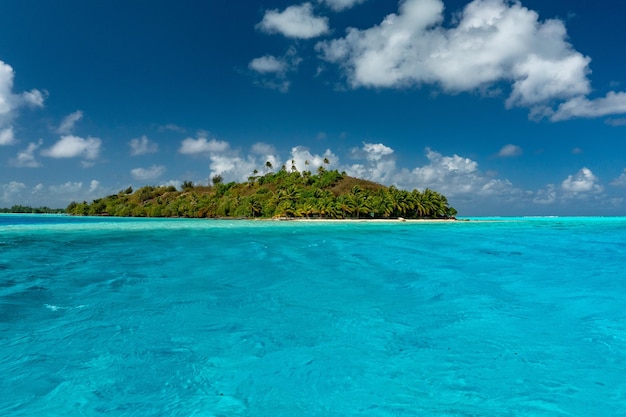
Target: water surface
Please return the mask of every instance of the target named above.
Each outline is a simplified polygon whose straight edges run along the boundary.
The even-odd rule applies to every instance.
[[[626,416],[626,218],[524,218],[432,224],[394,223],[320,223],[94,218],[0,215],[0,415],[30,416],[486,416]]]

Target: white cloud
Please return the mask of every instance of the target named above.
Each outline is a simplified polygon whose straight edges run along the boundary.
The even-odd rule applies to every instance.
[[[287,70],[287,65],[283,60],[270,55],[266,55],[261,57],[253,59],[249,64],[249,68],[260,73],[283,73]]]
[[[33,90],[19,94],[13,93],[14,70],[11,66],[0,60],[0,129],[6,130],[12,128],[11,124],[16,115],[16,111],[23,106],[38,107],[42,107],[44,102],[44,96],[39,90]]]
[[[4,129],[0,130],[0,146],[4,146],[11,145],[15,144],[17,142],[15,139],[13,130],[12,126]]]
[[[626,170],[625,168],[621,175],[610,182],[610,185],[622,187],[626,187]]]
[[[542,189],[538,191],[533,199],[533,203],[541,205],[547,205],[554,204],[557,199],[557,192],[553,184],[548,184]]]
[[[13,165],[20,167],[36,168],[41,166],[40,162],[36,160],[35,153],[41,146],[44,142],[40,139],[37,143],[29,143],[28,147],[22,151],[18,152],[16,159],[13,161]]]
[[[489,185],[493,180],[488,178],[478,170],[478,163],[470,159],[456,155],[450,156],[444,156],[430,149],[426,149],[426,154],[429,164],[421,167],[416,167],[409,173],[405,172],[400,177],[402,185],[406,188],[415,188],[419,189],[430,188],[451,196],[462,194],[470,194],[474,193],[479,194],[483,187],[487,190],[494,189],[493,185]]]
[[[509,180],[495,179],[478,169],[478,163],[471,159],[462,157],[458,155],[446,156],[427,148],[426,153],[428,164],[411,169],[403,168],[397,168],[394,151],[385,145],[364,143],[363,147],[357,150],[352,150],[352,156],[365,159],[364,163],[358,163],[343,168],[348,174],[389,185],[394,185],[404,189],[417,189],[421,190],[428,188],[435,190],[449,197],[455,197],[467,199],[484,198],[495,198],[512,200],[523,198],[525,193],[512,185]]]
[[[71,135],[62,136],[61,139],[50,148],[42,151],[42,155],[53,158],[68,158],[81,157],[88,160],[93,160],[98,158],[101,146],[101,139],[92,137],[84,138]]]
[[[77,110],[64,118],[61,123],[57,131],[58,133],[63,134],[69,134],[73,132],[75,124],[80,120],[81,120],[83,116],[83,111]]]
[[[508,144],[503,147],[502,147],[498,153],[499,158],[500,157],[512,157],[521,155],[523,152],[522,148],[516,145],[510,144]]]
[[[22,93],[19,97],[20,103],[31,107],[43,107],[45,99],[43,94],[38,90],[34,89],[27,92]]]
[[[15,181],[12,181],[7,184],[2,184],[2,200],[5,204],[9,203],[12,205],[17,203],[15,200],[23,191],[26,187],[24,183],[19,182]]]
[[[336,11],[340,11],[345,10],[359,4],[363,3],[367,0],[318,0],[318,1],[327,5],[332,9]]]
[[[282,92],[287,92],[291,84],[287,79],[288,73],[295,71],[302,60],[298,55],[297,51],[294,47],[290,47],[283,56],[279,57],[268,55],[253,59],[249,64],[249,68],[255,72],[257,76],[256,83],[265,87],[278,90]]]
[[[574,175],[570,175],[560,184],[563,190],[569,193],[570,196],[576,196],[588,193],[598,193],[603,191],[603,187],[598,182],[599,180],[590,169],[584,167]]]
[[[398,14],[389,14],[379,25],[366,29],[349,28],[343,38],[318,43],[316,47],[325,60],[339,64],[346,72],[351,87],[376,87],[399,88],[415,85],[434,84],[451,93],[478,91],[496,87],[502,83],[510,83],[511,91],[506,103],[507,107],[529,107],[533,117],[552,116],[553,121],[574,117],[595,117],[626,112],[626,93],[609,93],[606,98],[589,101],[585,97],[591,90],[588,78],[590,58],[578,52],[568,43],[566,30],[562,20],[540,20],[537,13],[524,7],[520,3],[501,0],[474,0],[467,5],[454,21],[454,26],[444,27],[443,6],[442,0],[407,0],[400,3]],[[551,107],[558,101],[565,101],[555,114]]]
[[[392,148],[388,147],[381,143],[377,144],[368,143],[364,143],[363,150],[366,153],[368,161],[369,160],[377,161],[386,156],[394,153],[394,150]]]
[[[150,153],[154,153],[158,152],[158,144],[149,140],[146,135],[141,136],[143,137],[137,138],[133,138],[129,143],[131,150],[131,155],[136,156]]]
[[[272,145],[261,142],[257,142],[252,146],[251,150],[253,154],[262,155],[270,155],[276,153],[276,148]]]
[[[376,144],[372,143],[363,143],[362,148],[355,148],[351,149],[351,155],[353,159],[365,159],[364,163],[359,163],[346,167],[345,170],[348,174],[359,177],[364,177],[372,181],[387,184],[394,183],[397,172],[394,151],[393,149],[381,143]]]
[[[116,192],[112,189],[102,188],[98,180],[92,180],[86,185],[81,181],[69,181],[62,184],[54,185],[45,185],[41,183],[35,185],[31,188],[24,183],[14,181],[4,185],[0,184],[0,200],[3,206],[9,206],[17,204],[29,205],[35,207],[45,206],[55,208],[63,208],[73,201],[88,201]]]
[[[176,132],[183,133],[186,131],[183,127],[173,124],[170,123],[170,124],[163,125],[158,127],[158,130],[161,131],[171,131]]]
[[[168,180],[167,182],[159,184],[161,185],[159,186],[163,186],[167,187],[172,186],[176,188],[181,189],[182,183],[184,183],[180,180]]]
[[[56,192],[62,194],[75,194],[83,189],[83,182],[79,181],[75,182],[69,181],[59,185],[52,185],[48,187],[48,191]]]
[[[90,186],[88,192],[91,193],[95,192],[95,191],[99,190],[100,186],[100,185],[99,181],[95,180],[93,180],[90,182]]]
[[[626,126],[626,118],[612,118],[606,120],[605,123],[612,126]]]
[[[91,198],[95,198],[94,193],[100,190],[100,183],[96,180],[91,180],[89,183],[89,188],[85,191],[83,185],[85,184],[81,181],[77,181],[75,182],[69,181],[59,185],[51,185],[47,187],[47,191],[52,194],[56,194],[69,204],[72,200],[76,201],[83,200],[90,200]],[[33,194],[38,193],[46,192],[46,188],[43,184],[39,184],[34,187],[32,192]]]
[[[153,165],[148,168],[136,168],[131,170],[131,174],[134,179],[139,180],[153,180],[158,178],[164,174],[166,170],[165,166],[157,165]]]
[[[337,167],[339,158],[328,148],[322,155],[316,154],[312,154],[308,148],[303,146],[296,146],[291,149],[290,158],[283,163],[289,172],[292,166],[292,160],[298,171],[309,171],[314,172],[321,167],[329,169],[333,169],[333,167]],[[329,164],[324,164],[324,159],[328,160]]]
[[[268,33],[279,33],[287,37],[303,39],[308,39],[316,37],[329,32],[328,19],[324,17],[319,17],[314,15],[311,3],[304,3],[300,5],[289,6],[284,11],[272,10],[266,11],[262,21],[256,26],[260,29]]]
[[[228,150],[229,146],[228,142],[223,141],[219,141],[215,139],[208,140],[203,137],[197,139],[189,138],[183,140],[178,152],[182,154],[193,155],[224,152]]]
[[[220,175],[227,181],[246,181],[248,177],[250,177],[255,169],[260,171],[262,167],[260,162],[251,157],[245,159],[238,156],[223,155],[217,154],[210,155],[211,162],[209,166],[211,170],[209,177],[211,178],[216,175]]]
[[[559,121],[574,118],[593,118],[616,114],[621,114],[626,113],[626,93],[622,92],[617,93],[613,92],[608,92],[606,97],[590,100],[581,96],[573,98],[559,105],[557,111],[550,117],[554,121]]]

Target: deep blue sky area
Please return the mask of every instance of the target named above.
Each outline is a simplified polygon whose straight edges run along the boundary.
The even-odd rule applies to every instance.
[[[622,31],[626,5],[611,1],[402,0],[229,1],[109,1],[103,2],[22,0],[18,2],[0,1],[0,208],[18,204],[64,207],[71,201],[89,201],[131,186],[172,184],[178,187],[185,179],[204,184],[216,173],[228,180],[244,180],[271,160],[276,170],[294,160],[299,169],[314,169],[327,157],[332,168],[398,188],[434,189],[446,195],[462,215],[626,215],[626,60],[626,32]]]

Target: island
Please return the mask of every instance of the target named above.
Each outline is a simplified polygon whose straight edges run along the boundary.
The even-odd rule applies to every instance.
[[[284,166],[281,170],[260,175],[255,171],[246,182],[233,182],[225,183],[220,175],[212,177],[209,185],[196,185],[189,181],[184,181],[180,190],[173,186],[145,186],[135,190],[129,187],[113,195],[87,202],[72,202],[65,210],[70,215],[141,217],[228,218],[265,219],[454,219],[457,213],[442,194],[429,189],[408,191],[353,177],[336,170],[327,170],[322,167],[315,173],[293,169],[289,172]]]

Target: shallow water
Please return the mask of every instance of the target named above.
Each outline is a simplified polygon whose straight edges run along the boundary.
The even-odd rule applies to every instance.
[[[0,215],[0,415],[25,416],[415,416],[626,416],[626,218],[539,218],[428,224],[386,223],[314,223],[88,218]]]

